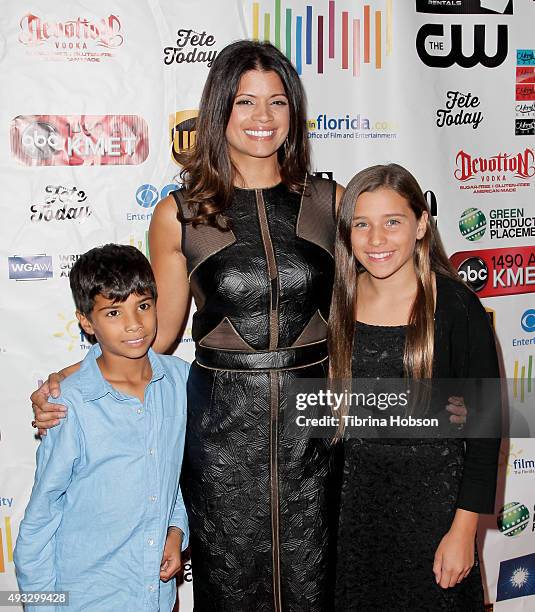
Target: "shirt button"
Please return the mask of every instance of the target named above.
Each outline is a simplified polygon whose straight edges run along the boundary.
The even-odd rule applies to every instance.
[[[155,502],[157,500],[157,496],[153,496],[155,495],[151,496],[150,500],[153,502]]]
[[[152,592],[154,591],[154,587],[153,585],[149,585],[148,589],[151,593]]]
[[[150,455],[154,455],[154,449],[150,448],[152,449],[149,449],[149,453]]]
[[[153,546],[154,542],[155,541],[151,538],[148,539],[148,544],[149,546]]]
[[[142,414],[142,409],[140,408],[138,408],[136,412],[138,413],[136,414]]]

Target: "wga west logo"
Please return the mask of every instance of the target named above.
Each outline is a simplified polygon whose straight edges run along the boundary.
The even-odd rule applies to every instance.
[[[53,269],[51,256],[40,254],[42,255],[20,256],[13,256],[8,258],[9,279],[18,281],[37,280],[46,280],[53,277]]]
[[[508,54],[508,25],[504,23],[495,25],[487,24],[476,24],[472,26],[459,24],[451,24],[447,33],[443,23],[431,23],[423,25],[417,33],[416,42],[416,50],[421,61],[429,67],[440,68],[448,68],[456,64],[462,68],[473,68],[479,64],[487,68],[495,68],[504,62]],[[416,0],[416,11],[420,13],[463,15],[469,14],[492,15],[513,15],[513,0]],[[473,28],[473,40],[472,53],[470,56],[463,47],[463,28]],[[488,47],[496,50],[493,56],[487,53],[487,33],[496,41],[488,43]]]
[[[47,60],[54,60],[98,62],[113,57],[113,51],[123,44],[124,38],[121,32],[121,23],[119,17],[114,15],[99,19],[90,19],[79,16],[75,18],[63,20],[47,19],[41,16],[28,13],[20,21],[19,42],[27,48],[29,54],[37,58]]]

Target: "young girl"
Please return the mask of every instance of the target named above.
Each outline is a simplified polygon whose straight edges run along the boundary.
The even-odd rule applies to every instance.
[[[335,282],[329,324],[330,367],[332,379],[375,377],[450,378],[499,378],[499,370],[493,333],[486,314],[477,297],[459,279],[448,260],[430,216],[424,196],[414,177],[400,165],[374,166],[357,174],[350,182],[340,204],[335,251]],[[381,610],[470,612],[483,610],[483,590],[474,543],[479,513],[493,513],[499,440],[415,439],[355,439],[344,442],[345,453],[337,566],[337,608],[340,612]]]

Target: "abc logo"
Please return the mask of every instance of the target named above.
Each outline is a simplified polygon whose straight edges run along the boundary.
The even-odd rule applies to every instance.
[[[461,263],[458,269],[459,276],[467,283],[468,283],[473,290],[477,292],[483,289],[487,283],[488,275],[488,268],[484,261],[478,257],[470,257]]]
[[[529,309],[524,312],[521,319],[521,323],[522,329],[526,332],[535,332],[535,309]]]

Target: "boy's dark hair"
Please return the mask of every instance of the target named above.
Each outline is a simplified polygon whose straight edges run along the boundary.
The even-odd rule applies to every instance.
[[[81,255],[74,265],[70,273],[70,285],[75,304],[78,311],[88,318],[94,308],[95,296],[100,295],[117,302],[124,302],[132,294],[141,295],[150,294],[153,299],[157,298],[156,282],[149,261],[137,248],[131,246],[111,244],[94,248]]]

